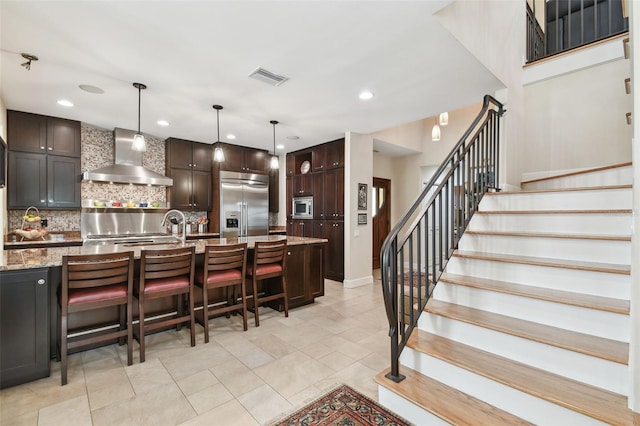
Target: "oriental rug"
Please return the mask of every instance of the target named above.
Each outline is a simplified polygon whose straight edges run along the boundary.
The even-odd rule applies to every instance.
[[[360,426],[383,425],[395,425],[402,426],[411,424],[407,421],[346,385],[341,385],[283,419],[276,422],[272,426],[296,426],[300,425],[309,426]]]

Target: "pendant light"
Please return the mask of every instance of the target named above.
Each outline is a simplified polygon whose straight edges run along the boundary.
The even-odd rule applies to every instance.
[[[441,137],[441,131],[436,118],[435,120],[434,118],[434,125],[432,129],[432,141],[439,141]]]
[[[271,159],[270,165],[271,169],[279,169],[279,159],[277,155],[276,154],[276,142],[275,131],[275,127],[279,122],[275,120],[271,120],[270,122],[273,126],[273,155]]]
[[[138,83],[133,83],[133,86],[138,89],[139,94],[138,99],[138,128],[137,132],[134,136],[133,142],[132,149],[136,151],[142,151],[140,152],[146,151],[146,144],[145,139],[140,130],[140,120],[141,98],[141,91],[147,88],[146,84]]]
[[[224,162],[225,160],[224,153],[221,146],[220,147],[219,126],[219,111],[223,109],[223,107],[219,105],[213,105],[212,107],[216,110],[217,118],[217,138],[216,147],[214,151],[214,161],[219,162]]]
[[[439,115],[439,122],[440,126],[446,126],[448,123],[448,112],[444,112]]]

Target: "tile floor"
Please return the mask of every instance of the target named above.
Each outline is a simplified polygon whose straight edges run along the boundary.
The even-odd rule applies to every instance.
[[[126,367],[126,346],[113,345],[72,355],[69,359],[69,384],[60,387],[59,362],[51,362],[51,377],[0,391],[0,425],[254,425],[267,424],[314,399],[340,383],[344,383],[377,401],[377,387],[373,377],[389,365],[387,325],[379,279],[373,285],[344,290],[342,284],[326,280],[324,297],[318,298],[314,304],[290,310],[289,318],[266,307],[260,311],[261,326],[255,329],[251,315],[248,332],[243,332],[240,317],[212,319],[210,325],[210,343],[204,344],[202,327],[198,324],[196,347],[189,347],[189,329],[167,331],[148,337],[146,363],[139,363],[137,342],[134,347],[134,364]]]

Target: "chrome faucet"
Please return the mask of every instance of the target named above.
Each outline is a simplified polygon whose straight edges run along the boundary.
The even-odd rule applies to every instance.
[[[182,211],[173,209],[166,212],[161,222],[161,226],[166,226],[166,220],[171,216],[178,216],[182,219],[183,231],[181,239],[182,243],[185,244],[186,242],[186,218],[183,212]]]

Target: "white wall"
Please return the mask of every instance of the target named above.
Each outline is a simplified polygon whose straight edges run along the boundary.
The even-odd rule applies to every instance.
[[[373,168],[373,136],[347,132],[345,136],[345,198],[344,237],[345,261],[343,286],[347,288],[356,287],[373,283],[372,270],[372,229],[370,209],[365,212],[357,209],[358,197],[358,183],[367,183],[369,191],[372,185]],[[367,213],[367,225],[358,225],[357,220],[358,213]],[[371,201],[368,193],[368,207]]]
[[[4,252],[3,251],[4,245],[4,237],[8,232],[7,226],[8,222],[7,217],[8,217],[7,206],[7,188],[0,188],[0,229],[2,237],[0,240],[0,253]],[[7,136],[6,123],[6,108],[1,97],[0,99],[0,134],[5,142],[8,142]]]
[[[581,70],[529,85],[525,87],[525,108],[527,112],[527,119],[525,123],[525,140],[524,148],[527,161],[524,165],[523,172],[534,172],[552,170],[560,170],[609,165],[631,161],[631,126],[626,125],[625,113],[631,110],[631,96],[625,94],[623,80],[630,75],[630,66],[628,61],[622,59]]]

